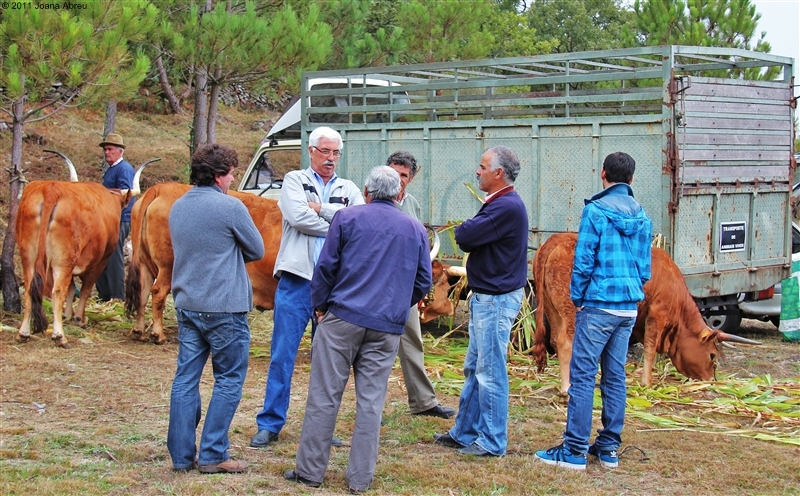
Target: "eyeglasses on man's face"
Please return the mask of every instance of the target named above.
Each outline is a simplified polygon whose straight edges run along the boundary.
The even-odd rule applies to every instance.
[[[315,147],[317,146],[311,146],[320,153],[325,156],[329,156],[332,154],[335,158],[339,158],[342,154],[342,150],[331,150],[326,148],[322,149]]]

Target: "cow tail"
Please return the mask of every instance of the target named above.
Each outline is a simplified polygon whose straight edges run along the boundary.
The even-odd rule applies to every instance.
[[[131,213],[131,230],[132,254],[129,269],[125,283],[125,313],[127,318],[131,318],[138,313],[139,308],[141,301],[141,270],[139,267],[139,256],[141,252],[142,239],[144,230],[143,226],[146,216],[147,209],[154,198],[153,192],[149,191],[134,206]]]
[[[40,273],[37,271],[34,275],[29,291],[31,304],[31,310],[33,322],[33,333],[43,333],[47,327],[47,320],[43,308],[43,279]]]
[[[30,287],[31,309],[33,320],[33,333],[45,332],[47,326],[47,320],[43,308],[44,278],[47,272],[47,267],[48,262],[46,250],[46,244],[49,228],[57,203],[57,198],[49,191],[45,193],[40,216],[39,240],[38,240],[36,258],[34,266],[34,276]]]
[[[125,292],[126,296],[125,303],[125,313],[127,318],[132,318],[138,311],[141,298],[141,286],[139,265],[136,260],[136,253],[135,251],[131,261],[125,284]]]
[[[537,304],[535,315],[535,322],[536,326],[533,351],[533,355],[536,362],[538,371],[542,373],[547,363],[547,352],[546,347],[547,333],[544,321],[544,302],[545,294],[543,280],[543,271],[537,262],[537,257],[534,258],[534,288]]]

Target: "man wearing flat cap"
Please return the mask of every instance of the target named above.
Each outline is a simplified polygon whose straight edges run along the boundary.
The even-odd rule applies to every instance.
[[[135,197],[122,211],[118,245],[109,259],[106,267],[96,283],[99,299],[105,302],[115,298],[124,301],[125,297],[124,282],[124,266],[123,251],[125,241],[130,231],[130,218]],[[109,133],[99,146],[103,148],[105,162],[103,168],[103,185],[110,189],[132,189],[132,182],[135,174],[134,169],[123,157],[125,145],[121,135],[114,133]]]

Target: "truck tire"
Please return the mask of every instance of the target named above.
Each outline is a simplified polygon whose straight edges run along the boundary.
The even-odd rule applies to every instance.
[[[769,319],[772,324],[777,328],[779,328],[780,320],[780,316],[776,316],[778,315],[774,316],[770,316]]]
[[[708,327],[715,330],[720,330],[727,333],[736,333],[740,327],[742,318],[740,314],[714,315],[710,315],[707,313],[718,309],[726,311],[731,310],[738,310],[737,306],[723,306],[721,307],[712,307],[702,313]]]

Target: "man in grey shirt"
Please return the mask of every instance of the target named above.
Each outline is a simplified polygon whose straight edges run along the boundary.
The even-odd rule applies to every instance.
[[[263,240],[244,204],[239,200],[227,194],[238,159],[236,152],[227,146],[215,144],[200,147],[192,157],[190,182],[195,186],[173,204],[169,218],[169,225],[174,254],[172,289],[179,328],[179,345],[176,372],[171,391],[169,426],[167,444],[175,471],[187,471],[197,466],[202,473],[231,473],[245,471],[247,462],[230,459],[228,430],[242,395],[242,389],[248,366],[250,337],[247,314],[252,308],[252,288],[244,263],[264,258]],[[206,412],[199,450],[196,445],[196,430],[201,417],[200,379],[210,353],[215,380],[212,396]]]
[[[449,418],[455,414],[455,409],[442,406],[437,400],[433,385],[427,375],[424,363],[424,353],[419,314],[416,305],[411,308],[400,342],[398,354],[408,395],[409,408],[412,415],[418,415]],[[401,182],[401,189],[396,202],[399,209],[419,221],[421,214],[420,205],[416,198],[406,191],[406,187],[413,179],[418,171],[418,166],[415,158],[411,153],[404,151],[398,151],[389,156],[386,164],[398,172]]]

